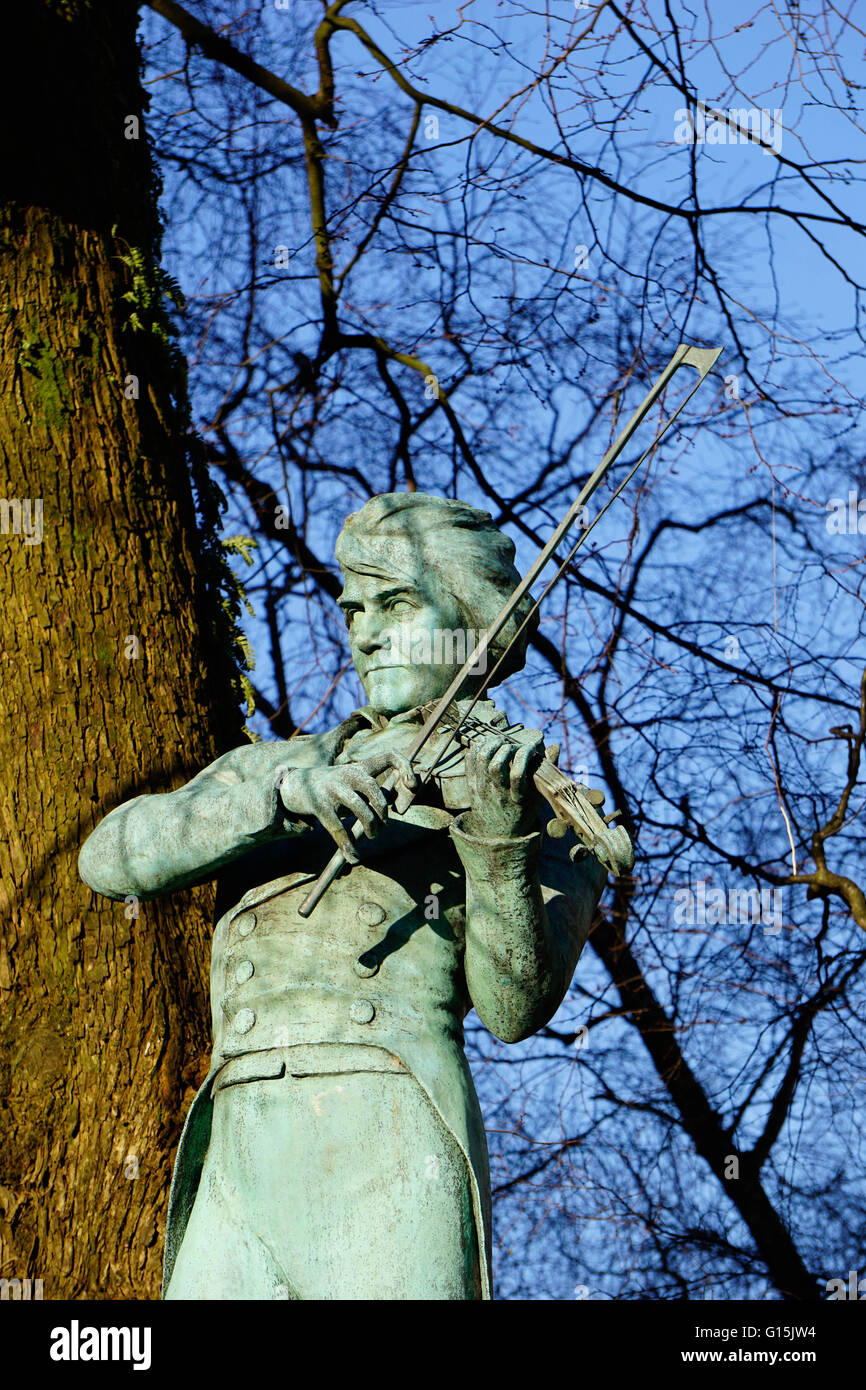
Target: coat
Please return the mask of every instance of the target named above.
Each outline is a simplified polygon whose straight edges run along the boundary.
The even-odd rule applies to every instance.
[[[384,1048],[412,1072],[469,1164],[484,1297],[491,1298],[491,1213],[487,1147],[481,1113],[463,1047],[463,1019],[473,1006],[496,1035],[517,1042],[552,1016],[568,989],[605,876],[594,859],[573,866],[560,841],[542,841],[539,831],[510,841],[480,840],[461,828],[461,781],[451,783],[441,804],[414,803],[402,817],[393,812],[373,842],[363,842],[361,864],[337,878],[307,920],[297,909],[335,849],[326,832],[286,816],[276,785],[286,767],[314,767],[340,760],[348,740],[361,734],[371,748],[386,722],[364,709],[329,734],[243,746],[223,756],[174,793],[136,798],[107,816],[81,851],[80,870],[88,884],[111,897],[149,897],[217,875],[217,903],[211,965],[213,1052],[208,1076],[194,1100],[181,1137],[169,1199],[163,1288],[167,1287],[196,1193],[210,1134],[213,1082],[227,1062],[246,1056],[251,1078],[276,1049],[327,1042]],[[479,978],[471,992],[464,967],[466,936],[476,919],[496,931],[510,921],[528,931],[545,911],[550,931],[552,969],[535,990],[525,1018],[502,1013],[496,987]]]

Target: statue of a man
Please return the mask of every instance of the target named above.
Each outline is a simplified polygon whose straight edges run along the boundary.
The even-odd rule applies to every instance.
[[[337,543],[351,653],[369,703],[329,733],[246,745],[226,754],[173,793],[138,797],[114,811],[95,829],[80,853],[80,872],[90,887],[112,898],[151,897],[216,877],[218,886],[211,975],[214,1047],[210,1071],[190,1110],[176,1160],[167,1221],[164,1296],[169,1299],[490,1299],[490,1192],[484,1127],[463,1046],[463,1020],[472,1006],[492,1034],[510,1044],[528,1037],[550,1020],[567,993],[606,875],[592,854],[573,864],[561,840],[541,840],[540,801],[531,774],[543,752],[540,733],[483,735],[424,784],[403,816],[388,806],[376,777],[391,766],[413,780],[404,754],[422,718],[418,708],[444,693],[465,658],[455,633],[486,630],[518,582],[513,546],[483,511],[416,492],[375,497],[348,519]],[[359,818],[368,836],[360,861],[336,879],[307,919],[297,910],[338,843],[355,860],[343,821]],[[525,633],[500,671],[500,679],[524,665]],[[506,647],[522,617],[519,611],[492,646],[492,659]],[[474,711],[497,729],[508,723],[488,700]]]

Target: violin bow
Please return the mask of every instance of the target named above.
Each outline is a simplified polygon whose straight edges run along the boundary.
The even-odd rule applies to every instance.
[[[485,667],[488,648],[507,623],[585,509],[587,502],[599,486],[675,373],[685,365],[698,371],[698,379],[589,525],[582,528],[580,537],[557,567],[555,573],[531,608],[459,720],[450,731],[449,745],[458,736],[461,728],[532,615],[571,562],[593,528],[620,494],[648,456],[654,450],[703,382],[723,351],[722,347],[706,349],[680,343],[671,359],[583,487],[529,570],[517,586],[489,628],[481,635],[477,644],[445,692],[435,704],[413,740],[406,756],[411,763],[439,727],[448,708],[458,697],[470,675]],[[300,915],[305,918],[310,915],[332,882],[349,863],[338,848],[299,908]],[[412,790],[401,783],[399,810],[404,813],[413,798]],[[393,791],[399,778],[398,770],[392,770],[381,784],[384,791]],[[355,844],[363,833],[363,827],[357,819],[348,831]]]

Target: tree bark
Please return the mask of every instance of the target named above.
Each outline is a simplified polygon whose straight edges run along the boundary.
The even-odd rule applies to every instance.
[[[207,1066],[210,891],[194,890],[165,903],[109,903],[93,895],[77,876],[77,850],[95,822],[115,805],[137,793],[168,790],[243,738],[238,681],[222,598],[214,506],[189,433],[185,372],[171,333],[159,266],[158,190],[144,128],[134,3],[88,0],[31,0],[16,13],[17,44],[6,44],[1,85],[17,147],[7,152],[0,218],[4,291],[0,321],[4,370],[0,400],[0,768],[0,1269],[0,1277],[43,1279],[44,1298],[157,1298],[167,1187],[183,1114]],[[20,90],[36,70],[39,91]]]

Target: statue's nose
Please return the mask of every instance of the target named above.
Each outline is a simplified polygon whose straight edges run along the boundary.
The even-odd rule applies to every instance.
[[[353,630],[352,635],[355,646],[364,654],[368,654],[381,648],[386,645],[383,635],[383,627],[381,621],[374,617],[358,612],[353,621]]]

